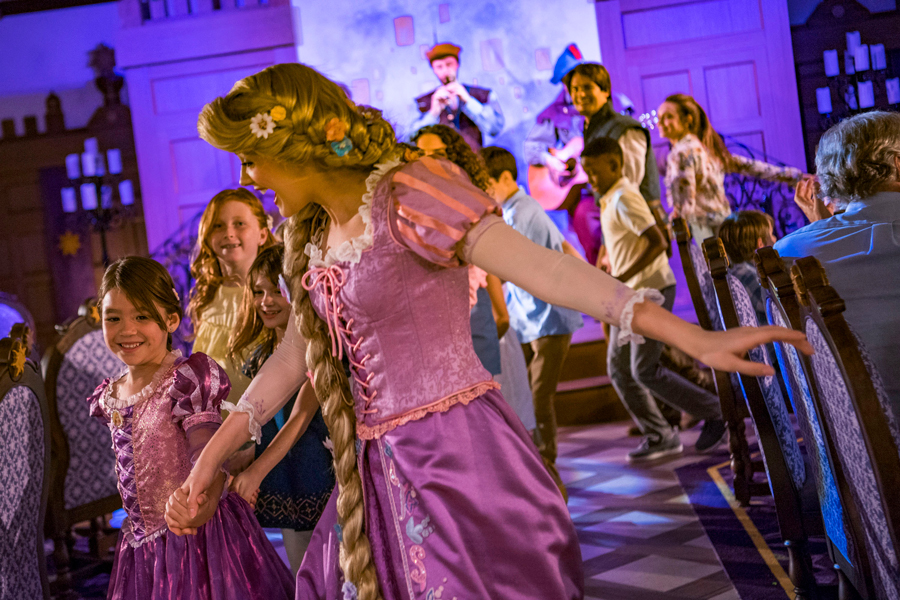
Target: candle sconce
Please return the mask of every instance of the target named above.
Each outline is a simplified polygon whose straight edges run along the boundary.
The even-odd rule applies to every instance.
[[[62,208],[67,217],[75,220],[80,224],[85,224],[100,235],[102,256],[104,267],[110,264],[106,236],[107,232],[115,228],[124,220],[131,218],[135,199],[135,191],[131,179],[122,179],[122,164],[120,149],[111,149],[104,153],[100,152],[96,138],[90,138],[85,141],[85,152],[80,154],[71,154],[66,157],[66,168],[69,184],[61,190]]]
[[[847,117],[876,108],[878,97],[887,97],[887,103],[892,110],[900,110],[900,78],[888,78],[888,68],[884,44],[862,45],[859,31],[846,33],[847,49],[843,54],[844,72],[840,70],[840,55],[838,50],[826,50],[823,54],[825,73],[828,83],[827,87],[817,88],[816,93],[817,107],[819,114],[819,127],[823,132]]]

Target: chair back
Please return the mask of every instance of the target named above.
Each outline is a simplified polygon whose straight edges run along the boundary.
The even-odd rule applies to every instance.
[[[43,383],[38,366],[26,357],[31,351],[25,337],[8,337],[0,340],[0,598],[31,599],[50,598],[44,549],[44,517],[48,494],[50,454],[48,416]]]
[[[804,507],[801,498],[801,492],[806,483],[806,468],[787,408],[775,376],[757,377],[741,374],[739,378],[741,390],[754,424],[776,507],[780,530],[784,541],[805,540],[808,536],[803,520]],[[727,329],[742,327],[758,327],[757,317],[749,294],[741,282],[728,272],[729,260],[720,238],[708,238],[703,245],[714,286],[721,319]],[[750,350],[749,358],[756,362],[771,364],[768,353],[762,345]]]
[[[722,330],[715,307],[715,295],[706,262],[699,247],[693,243],[689,226],[684,218],[679,217],[673,220],[672,225],[677,243],[682,265],[692,301],[700,326],[707,330]]]
[[[42,362],[50,416],[52,457],[50,511],[53,533],[57,534],[80,521],[107,514],[121,507],[115,470],[115,455],[111,447],[109,430],[102,423],[90,416],[86,400],[103,380],[120,374],[125,366],[108,349],[104,343],[98,309],[89,302],[81,309],[82,314],[64,327],[59,327],[61,338],[45,355]]]
[[[27,330],[32,339],[27,340],[30,348],[34,349],[34,343],[33,336],[36,331],[34,319],[26,307],[14,296],[0,291],[0,337],[6,336],[11,338],[20,337],[20,332],[13,331],[13,327],[18,326]]]
[[[744,420],[747,411],[735,401],[738,385],[736,378],[730,374],[713,370],[714,380],[723,416],[729,427],[729,450],[731,454],[735,496],[742,505],[749,505],[751,495],[756,495],[751,491],[760,487],[752,482],[754,469],[745,435]],[[680,217],[673,220],[672,225],[687,284],[700,326],[707,330],[724,330],[715,307],[715,295],[707,264],[700,249],[692,241],[692,235],[686,220]]]
[[[845,305],[836,290],[830,286],[822,264],[812,256],[795,261],[791,271],[796,292],[800,303],[803,328],[816,353],[808,361],[812,372],[810,377],[823,419],[833,436],[834,454],[845,474],[853,502],[858,506],[863,530],[861,553],[866,555],[871,565],[865,579],[873,584],[876,598],[900,599],[900,567],[898,553],[900,537],[900,439],[900,427],[879,375],[861,342],[843,316]]]
[[[868,558],[856,552],[864,535],[858,508],[851,495],[840,461],[834,461],[833,434],[822,417],[822,408],[819,404],[810,377],[809,357],[800,354],[794,346],[777,342],[775,346],[776,356],[786,380],[788,392],[807,450],[810,476],[815,484],[830,555],[835,566],[864,597],[872,597],[866,590],[861,574],[868,571]],[[755,260],[761,283],[767,294],[767,317],[770,324],[801,331],[802,327],[800,308],[791,277],[777,251],[768,247],[756,251]]]

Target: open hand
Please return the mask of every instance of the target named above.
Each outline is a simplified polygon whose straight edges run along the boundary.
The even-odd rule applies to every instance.
[[[753,376],[769,376],[775,374],[772,366],[747,360],[746,355],[749,350],[760,345],[778,341],[792,344],[800,351],[810,356],[815,352],[803,333],[776,326],[763,326],[761,327],[743,327],[721,331],[711,331],[699,330],[699,342],[690,354],[699,361],[716,370],[741,373]]]

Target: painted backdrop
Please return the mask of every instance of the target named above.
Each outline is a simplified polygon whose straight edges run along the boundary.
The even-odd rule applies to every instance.
[[[576,42],[587,60],[599,61],[600,53],[594,4],[585,0],[454,0],[374,0],[364,3],[353,0],[330,0],[326,2],[293,1],[300,9],[296,26],[300,60],[317,68],[330,77],[349,86],[355,101],[381,108],[402,139],[417,113],[413,99],[439,85],[424,54],[435,42],[451,42],[461,46],[459,78],[461,82],[489,88],[496,92],[506,119],[505,129],[499,136],[487,142],[506,147],[521,161],[523,139],[534,123],[534,116],[556,96],[561,87],[549,83],[555,61],[568,43]]]

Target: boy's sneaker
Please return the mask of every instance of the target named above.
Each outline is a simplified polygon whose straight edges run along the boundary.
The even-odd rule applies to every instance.
[[[717,448],[725,439],[727,434],[727,428],[723,419],[707,419],[704,424],[699,437],[696,443],[695,448],[698,453],[706,453],[711,452]]]
[[[683,446],[677,433],[675,433],[669,437],[659,441],[653,440],[646,437],[638,448],[628,453],[628,461],[631,463],[650,461],[670,456],[678,455],[683,452]]]

